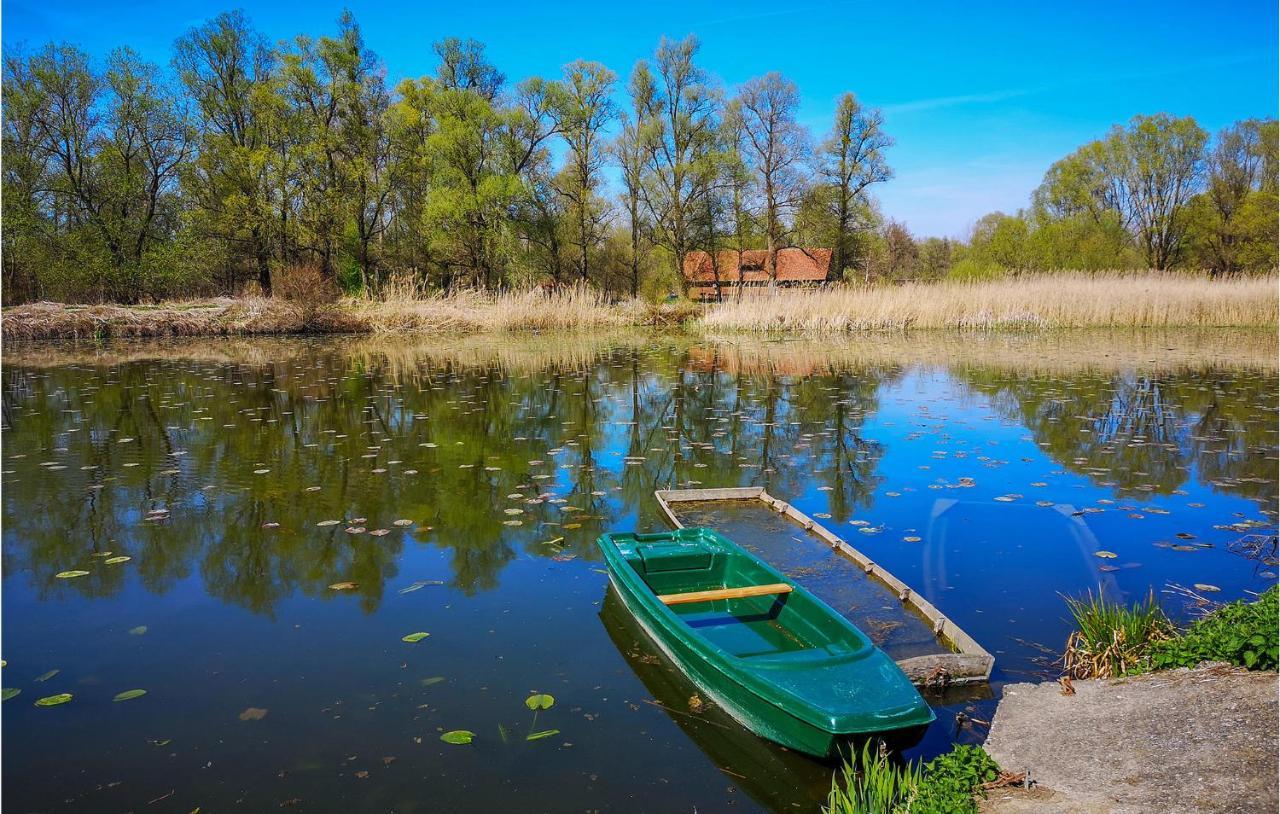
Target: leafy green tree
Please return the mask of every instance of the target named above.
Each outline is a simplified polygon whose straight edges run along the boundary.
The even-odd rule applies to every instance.
[[[273,219],[270,173],[271,144],[266,120],[270,115],[267,100],[277,59],[265,39],[253,30],[242,11],[223,13],[184,35],[175,44],[174,66],[186,93],[195,105],[198,133],[196,157],[183,168],[183,187],[190,204],[196,229],[207,238],[221,242],[234,264],[253,268],[261,292],[268,297],[272,291],[271,266]]]
[[[610,96],[617,75],[599,63],[578,60],[564,67],[564,80],[556,87],[553,111],[557,130],[566,143],[568,152],[565,170],[560,175],[559,193],[567,200],[567,214],[573,224],[572,244],[578,249],[577,271],[584,284],[589,280],[589,255],[603,241],[603,228],[610,215],[608,201],[600,192],[603,185],[602,169],[606,158],[604,130],[616,116],[616,110]]]
[[[843,279],[845,271],[854,266],[857,252],[856,232],[871,225],[859,216],[867,211],[868,187],[892,179],[892,171],[887,164],[884,153],[894,142],[883,130],[883,117],[879,110],[864,108],[852,93],[846,93],[838,103],[833,128],[820,150],[819,174],[833,191],[829,197],[834,223],[833,256],[829,274],[831,279]]]
[[[1244,270],[1275,269],[1276,221],[1276,120],[1254,120],[1239,121],[1219,133],[1208,156],[1206,190],[1193,202],[1191,228],[1194,243],[1205,265],[1215,275],[1233,274]]]

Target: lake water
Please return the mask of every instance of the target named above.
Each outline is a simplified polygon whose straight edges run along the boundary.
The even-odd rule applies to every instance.
[[[611,599],[594,541],[603,530],[665,530],[652,494],[656,488],[759,485],[822,522],[924,595],[997,656],[992,686],[929,697],[939,718],[910,756],[932,756],[956,741],[980,742],[1004,683],[1049,677],[1069,629],[1062,597],[1091,589],[1132,601],[1153,590],[1175,617],[1191,611],[1171,586],[1195,586],[1216,600],[1239,599],[1276,582],[1277,363],[1274,335],[1227,332],[1202,334],[1062,334],[1040,337],[916,335],[829,343],[636,335],[456,339],[199,340],[86,347],[7,347],[3,375],[3,806],[18,811],[813,811],[825,794],[832,768],[758,740],[714,707],[690,708],[691,688]],[[796,580],[837,589],[846,560],[808,554],[791,562]],[[534,714],[524,704],[532,692],[554,695],[554,707]],[[442,743],[444,731],[474,731],[469,745]],[[71,692],[70,703],[38,708],[36,699]],[[147,695],[116,703],[115,695],[135,688]]]

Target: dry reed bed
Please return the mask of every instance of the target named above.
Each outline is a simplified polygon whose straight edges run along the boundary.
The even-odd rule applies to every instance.
[[[348,299],[333,303],[301,303],[279,298],[214,299],[147,306],[34,304],[5,308],[0,326],[5,340],[134,338],[211,335],[257,335],[307,333],[466,333],[484,331],[583,331],[686,323],[711,331],[785,331],[829,334],[909,329],[1034,330],[1049,328],[1126,328],[1276,326],[1279,301],[1276,276],[1218,281],[1186,276],[1147,274],[1062,274],[978,283],[944,283],[765,291],[707,307],[685,302],[650,305],[638,300],[611,301],[586,288],[494,294],[472,291],[422,297],[407,289],[395,289],[379,299]]]
[[[919,329],[1004,330],[1008,329],[1275,326],[1280,305],[1276,276],[1222,280],[1153,273],[1121,273],[1099,274],[1060,273],[1056,274],[974,283],[911,283],[899,286],[853,287],[763,292],[711,306],[699,322],[705,327],[723,330],[837,332]]]
[[[597,292],[579,287],[552,292],[533,291],[496,294],[467,290],[446,295],[407,296],[394,292],[380,299],[346,299],[332,303],[301,303],[279,298],[224,298],[143,306],[102,305],[82,306],[44,302],[5,308],[0,328],[6,340],[65,339],[73,340],[216,335],[220,336],[313,333],[467,333],[483,331],[576,331],[679,324],[700,312],[699,307],[686,302],[654,306],[635,299],[612,304]]]

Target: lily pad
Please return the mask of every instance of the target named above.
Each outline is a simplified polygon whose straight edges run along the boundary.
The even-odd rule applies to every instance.
[[[35,705],[41,707],[46,707],[60,705],[71,701],[74,696],[70,693],[62,693],[50,696],[43,697],[35,701]]]
[[[1095,552],[1095,556],[1100,558],[1109,559],[1115,559],[1118,555],[1114,552],[1102,550]]]
[[[560,733],[560,730],[556,729],[551,729],[547,730],[543,730],[538,732],[530,733],[526,738],[527,741],[533,741],[538,740],[555,735]]]
[[[52,669],[38,676],[34,680],[37,682],[44,682],[60,673],[60,669]]]
[[[104,560],[104,564],[118,564],[130,561],[131,560],[130,556],[121,555],[119,556],[114,556]]]
[[[467,730],[452,730],[441,735],[440,740],[446,743],[457,745],[462,745],[471,743],[475,737],[475,733]]]
[[[146,689],[133,689],[131,690],[124,691],[114,696],[113,701],[118,702],[130,700],[140,697],[147,694]]]
[[[138,636],[147,634],[148,627],[144,625],[140,625],[130,629],[128,632],[130,635],[134,635]]]
[[[416,643],[428,637],[430,634],[426,632],[415,632],[402,637],[402,641],[409,643]]]
[[[3,688],[0,692],[0,700],[5,701],[9,700],[14,697],[15,697],[21,693],[21,689],[17,688]]]
[[[55,578],[62,579],[68,579],[81,577],[89,574],[89,571],[81,570],[70,570],[64,571],[55,574]]]
[[[1194,588],[1199,591],[1210,593],[1220,592],[1221,588],[1215,585],[1204,583],[1194,583]]]
[[[554,705],[555,701],[554,697],[548,694],[539,694],[532,695],[526,699],[525,704],[528,709],[533,710],[542,710],[549,709]]]
[[[357,588],[357,583],[353,582],[347,581],[345,582],[340,582],[332,584],[328,586],[330,590],[340,591],[347,590],[351,590]]]

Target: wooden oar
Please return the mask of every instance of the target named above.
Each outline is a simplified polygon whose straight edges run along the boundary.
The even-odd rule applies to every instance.
[[[793,589],[791,585],[783,583],[689,592],[672,594],[658,595],[657,599],[667,606],[674,605],[701,602],[723,599],[733,599],[767,595],[791,593]]]

